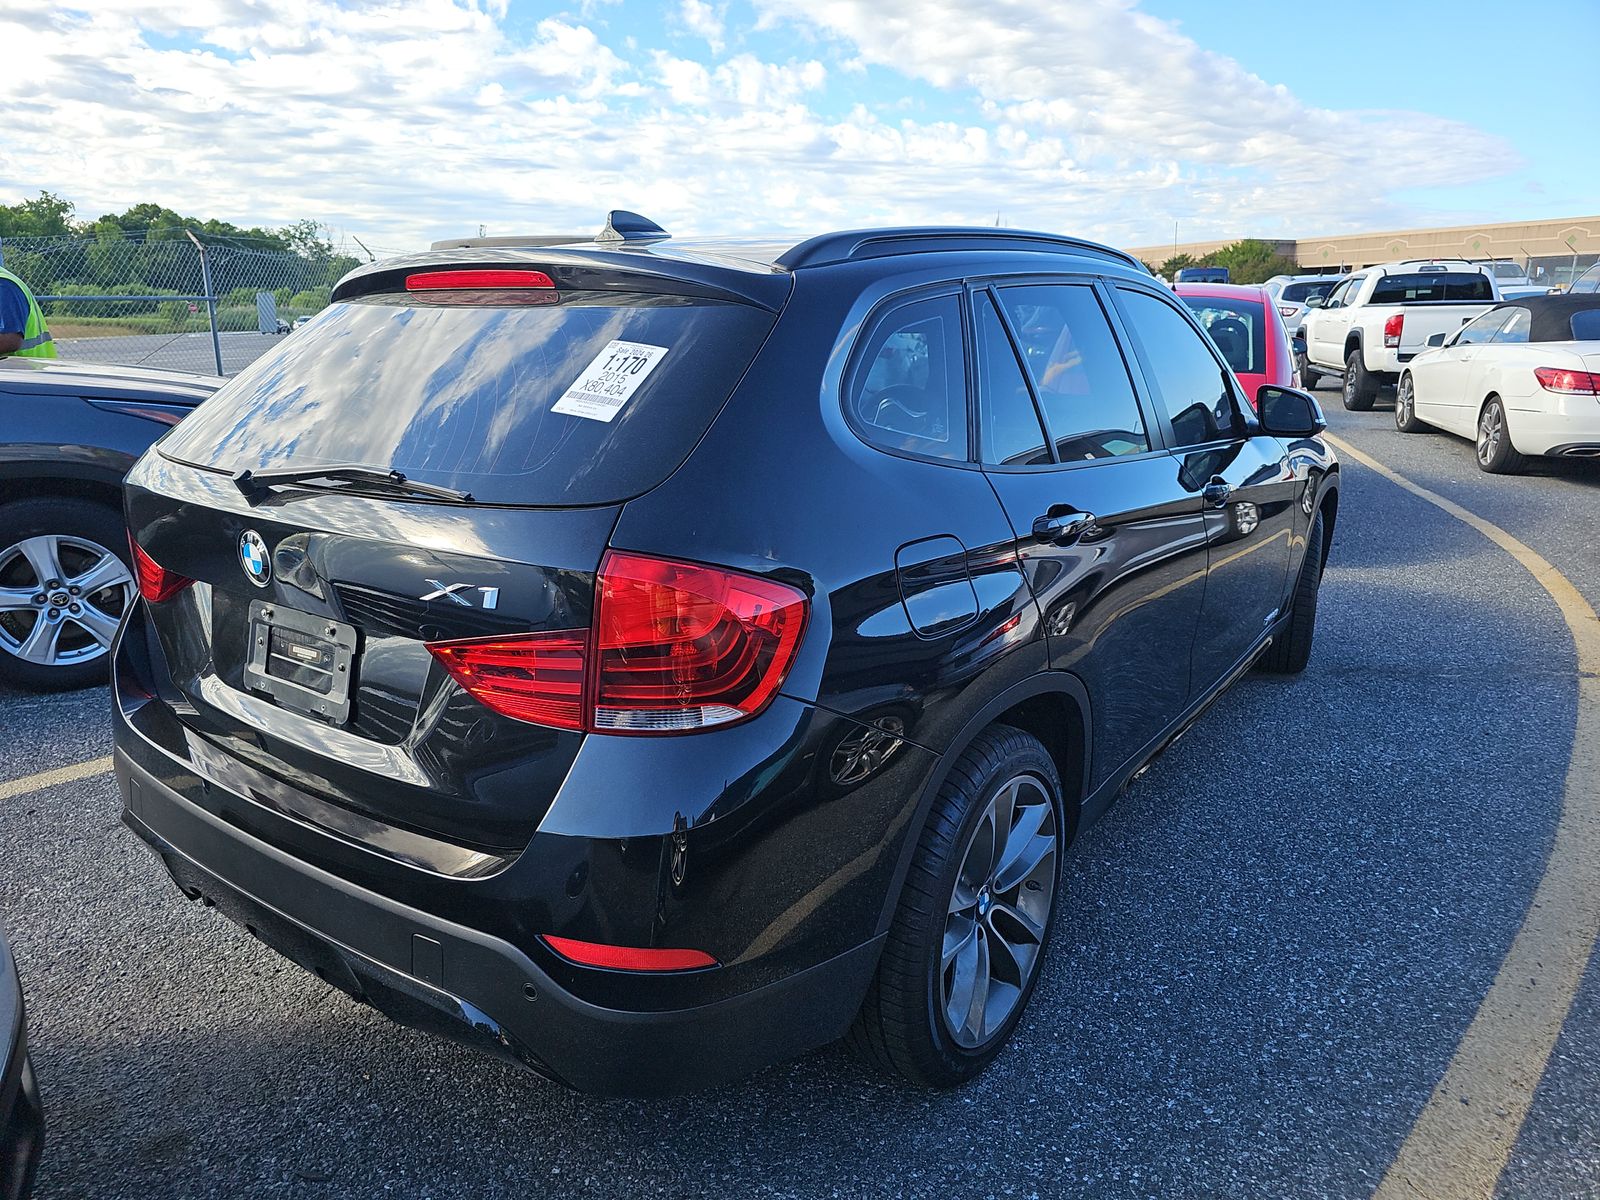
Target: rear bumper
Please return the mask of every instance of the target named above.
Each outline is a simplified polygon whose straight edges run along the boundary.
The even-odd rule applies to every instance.
[[[1528,455],[1553,455],[1565,457],[1595,457],[1600,448],[1600,404],[1593,396],[1553,398],[1551,409],[1525,409],[1514,407],[1514,402],[1508,403],[1507,421],[1513,445],[1520,453]]]
[[[578,1090],[615,1095],[660,1095],[717,1084],[835,1039],[845,1031],[876,966],[881,938],[761,987],[698,1006],[641,1012],[602,1007],[579,998],[511,943],[410,907],[306,863],[198,808],[134,760],[128,741],[140,736],[119,721],[116,771],[123,798],[125,823],[153,848],[185,895],[211,905],[282,954],[403,1024],[439,1033],[507,1057]]]

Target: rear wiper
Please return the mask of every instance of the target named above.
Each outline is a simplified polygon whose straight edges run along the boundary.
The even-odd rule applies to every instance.
[[[257,503],[274,485],[305,484],[320,480],[355,485],[351,490],[377,490],[398,495],[409,495],[470,503],[474,497],[468,492],[411,480],[398,470],[379,468],[356,464],[346,464],[317,467],[290,467],[256,471],[245,469],[233,474],[232,481],[252,504]]]

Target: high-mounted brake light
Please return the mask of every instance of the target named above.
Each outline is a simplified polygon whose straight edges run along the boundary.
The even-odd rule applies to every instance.
[[[473,270],[449,270],[417,273],[406,276],[405,285],[407,291],[446,290],[526,289],[550,289],[556,286],[549,275],[541,271],[498,269],[477,269]]]
[[[594,619],[590,629],[429,643],[428,649],[460,686],[489,708],[520,720],[564,729],[633,734],[671,734],[724,725],[758,715],[772,701],[792,665],[807,618],[808,602],[805,594],[785,584],[722,568],[608,551],[597,575]]]
[[[1560,368],[1541,367],[1535,369],[1534,374],[1541,387],[1548,391],[1566,394],[1586,395],[1591,394],[1600,395],[1600,373],[1596,373]]]
[[[1399,347],[1405,319],[1403,312],[1390,316],[1386,321],[1384,327],[1384,346],[1388,348]]]
[[[134,562],[136,582],[141,596],[148,602],[156,603],[166,601],[194,582],[192,578],[183,576],[160,565],[135,541],[130,532],[129,544]]]
[[[718,966],[717,960],[706,952],[689,949],[668,949],[627,947],[593,943],[549,935],[541,935],[544,942],[565,959],[586,966],[638,972],[663,972],[691,970]]]

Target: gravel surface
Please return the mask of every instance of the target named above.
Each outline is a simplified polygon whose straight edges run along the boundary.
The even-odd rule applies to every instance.
[[[1543,865],[1559,808],[1576,703],[1572,645],[1552,601],[1511,558],[1439,510],[1350,464],[1312,665],[1299,679],[1247,678],[1170,751],[1068,856],[1058,937],[1019,1039],[982,1080],[956,1093],[928,1095],[877,1078],[829,1049],[714,1092],[652,1103],[583,1098],[454,1045],[392,1026],[181,897],[119,822],[109,775],[19,797],[0,806],[0,909],[23,971],[50,1134],[40,1196],[834,1196],[1353,1197],[1375,1187],[1450,1057],[1516,930]],[[1332,412],[1336,432],[1404,472],[1478,510],[1538,548],[1600,604],[1593,517],[1600,473],[1568,468],[1517,481],[1480,479],[1465,442],[1395,435],[1389,413]],[[1600,972],[1591,968],[1501,1187],[1505,1197],[1591,1197],[1600,1186]],[[0,777],[8,778],[105,754],[104,689],[62,698],[1,693]]]

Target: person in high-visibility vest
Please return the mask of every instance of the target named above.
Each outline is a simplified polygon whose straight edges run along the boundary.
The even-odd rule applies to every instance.
[[[42,311],[24,282],[14,274],[0,267],[0,355],[48,358],[57,358],[56,347],[46,326]]]

